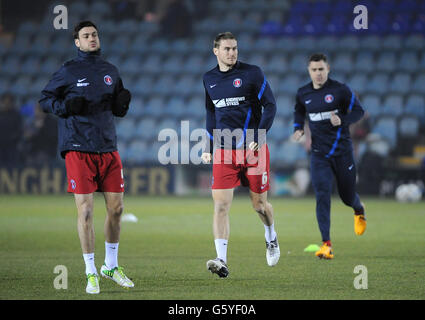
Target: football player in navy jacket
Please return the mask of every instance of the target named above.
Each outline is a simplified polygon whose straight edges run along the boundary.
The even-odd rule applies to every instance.
[[[61,155],[65,160],[68,183],[68,192],[74,193],[78,214],[78,232],[86,266],[87,285],[86,292],[92,294],[99,293],[99,278],[94,261],[94,253],[95,237],[93,221],[93,192],[103,192],[107,210],[105,225],[105,262],[101,268],[101,275],[113,280],[123,287],[134,287],[133,282],[126,277],[118,263],[118,251],[121,217],[123,209],[123,194],[124,190],[123,169],[120,157],[117,150],[114,116],[121,117],[126,115],[131,98],[130,92],[124,88],[117,68],[102,58],[100,52],[100,44],[97,27],[91,21],[82,21],[74,28],[74,41],[78,51],[78,57],[65,63],[53,76],[42,92],[40,103],[44,111],[58,116],[59,148]]]
[[[267,191],[270,185],[269,153],[265,138],[265,134],[271,127],[276,111],[276,103],[271,89],[261,69],[257,66],[248,64],[238,61],[237,40],[231,32],[220,33],[215,39],[213,51],[217,58],[218,65],[204,75],[203,80],[206,98],[206,120],[207,132],[211,140],[208,147],[202,155],[202,159],[206,163],[213,161],[212,195],[214,202],[213,231],[217,258],[207,261],[207,269],[221,277],[227,277],[229,273],[227,262],[227,249],[229,234],[229,212],[233,197],[234,188],[241,184],[249,187],[253,208],[257,212],[265,227],[266,253],[266,258],[268,265],[273,266],[277,264],[280,256],[280,251],[274,226],[273,208],[267,200]],[[215,144],[216,150],[213,157],[213,148]]]
[[[316,215],[322,238],[323,244],[316,254],[318,258],[332,259],[334,255],[330,238],[330,211],[333,177],[335,176],[340,197],[345,204],[354,209],[354,230],[356,235],[361,235],[365,232],[366,226],[364,207],[355,189],[356,181],[356,168],[353,156],[353,149],[349,129],[349,125],[361,119],[364,113],[363,109],[355,95],[348,86],[328,77],[330,68],[325,55],[318,53],[310,57],[308,67],[309,74],[312,81],[298,90],[296,97],[296,102],[294,114],[294,130],[293,139],[296,141],[300,140],[304,133],[304,123],[307,116],[312,139],[311,152],[311,169],[312,183],[316,197]]]

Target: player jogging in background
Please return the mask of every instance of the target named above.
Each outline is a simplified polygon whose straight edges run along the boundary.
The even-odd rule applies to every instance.
[[[237,39],[229,32],[219,33],[215,39],[213,51],[217,58],[218,63],[216,67],[204,74],[203,80],[206,98],[206,127],[210,140],[208,148],[202,155],[204,163],[213,162],[212,196],[214,201],[213,232],[217,258],[207,261],[207,269],[221,277],[227,277],[229,273],[227,262],[227,251],[230,228],[229,223],[229,212],[233,198],[234,188],[241,184],[249,187],[252,204],[254,209],[258,214],[264,225],[266,246],[266,259],[269,266],[277,265],[280,255],[280,250],[274,226],[273,208],[267,200],[267,192],[270,186],[269,152],[265,139],[265,132],[271,128],[276,111],[276,103],[271,89],[261,69],[257,66],[244,63],[238,61]],[[217,149],[213,156],[214,144]]]
[[[353,149],[349,129],[349,125],[359,120],[365,112],[354,94],[347,86],[332,79],[328,78],[330,68],[325,55],[318,53],[311,56],[308,63],[309,74],[312,81],[308,84],[298,89],[294,114],[294,131],[293,138],[296,142],[304,135],[304,120],[307,116],[312,140],[311,169],[312,183],[316,197],[316,215],[323,243],[315,255],[320,258],[330,259],[334,257],[330,236],[330,213],[333,178],[335,176],[340,197],[345,204],[354,209],[354,230],[356,235],[361,235],[365,232],[366,226],[364,207],[355,189],[356,181],[356,168],[353,156]]]
[[[65,160],[68,183],[68,192],[73,192],[78,213],[78,232],[86,268],[87,285],[86,292],[90,294],[100,293],[99,278],[94,259],[95,239],[93,220],[93,195],[95,191],[103,192],[107,211],[104,228],[105,240],[105,261],[100,271],[102,276],[113,280],[123,287],[134,287],[133,282],[123,273],[123,268],[118,265],[118,251],[123,203],[124,184],[122,163],[117,150],[116,133],[113,116],[124,117],[128,110],[132,94],[124,87],[117,68],[103,59],[100,54],[100,44],[97,27],[91,21],[83,21],[74,28],[74,41],[78,51],[78,57],[67,62],[57,71],[42,92],[40,103],[44,111],[58,116],[59,148],[61,155]]]

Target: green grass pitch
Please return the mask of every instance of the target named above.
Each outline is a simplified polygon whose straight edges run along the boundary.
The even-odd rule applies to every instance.
[[[263,226],[251,207],[248,196],[240,195],[235,197],[230,214],[231,231],[228,251],[229,279],[220,279],[206,270],[206,261],[215,257],[212,229],[212,198],[205,197],[125,197],[125,213],[132,213],[140,219],[137,223],[123,222],[120,242],[119,262],[136,285],[133,289],[127,290],[104,278],[100,281],[101,293],[96,296],[85,294],[84,264],[77,234],[75,205],[72,195],[56,196],[2,196],[0,201],[0,299],[75,299],[214,300],[350,299],[424,299],[425,251],[425,203],[403,204],[390,200],[362,198],[366,205],[368,226],[364,236],[354,235],[352,210],[344,206],[338,198],[333,198],[331,234],[335,256],[332,261],[320,260],[302,250],[310,244],[320,244],[320,236],[315,217],[315,203],[312,197],[298,199],[270,198],[275,211],[275,224],[281,248],[281,258],[277,266],[271,268],[266,264]],[[104,245],[103,226],[105,213],[103,197],[99,194],[95,196],[96,265],[99,271],[104,258]],[[367,267],[368,289],[354,288],[354,269],[358,264]],[[68,289],[54,289],[56,265],[65,265],[68,272]]]

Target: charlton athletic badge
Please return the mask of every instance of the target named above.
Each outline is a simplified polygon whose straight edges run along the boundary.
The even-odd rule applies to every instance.
[[[330,103],[333,102],[334,98],[333,95],[329,94],[327,94],[324,99],[326,103]]]
[[[105,75],[104,78],[104,80],[105,84],[109,86],[112,85],[113,81],[111,77],[109,75]]]
[[[233,86],[237,88],[241,87],[242,85],[242,80],[239,78],[235,79],[233,81]]]

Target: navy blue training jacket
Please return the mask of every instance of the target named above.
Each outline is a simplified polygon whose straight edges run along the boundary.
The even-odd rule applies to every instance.
[[[352,151],[352,143],[349,130],[349,125],[359,120],[364,115],[364,110],[355,95],[348,86],[339,82],[329,78],[325,84],[319,89],[314,89],[312,82],[298,89],[294,114],[294,131],[304,128],[305,117],[307,116],[312,138],[312,151],[320,153],[326,157],[338,156]],[[341,125],[335,127],[331,124],[330,119],[332,110],[341,118]]]
[[[206,124],[208,135],[212,141],[214,138],[214,129],[228,129],[231,131],[238,129],[244,133],[237,141],[233,139],[231,149],[245,148],[253,141],[257,142],[261,145],[265,141],[259,141],[258,129],[264,129],[267,131],[271,128],[276,112],[276,102],[271,89],[262,71],[258,66],[252,65],[238,61],[233,68],[225,72],[220,71],[218,65],[203,75],[203,82],[205,90],[207,115]],[[221,141],[214,141],[220,148],[230,148],[230,145],[224,146],[224,137],[221,137]],[[247,129],[253,129],[253,134],[251,137],[246,134]],[[210,143],[209,153],[212,153],[214,143]]]
[[[78,56],[74,59],[64,63],[60,69],[54,73],[51,79],[42,92],[42,96],[39,102],[44,111],[58,116],[58,144],[61,155],[64,159],[66,151],[72,150],[76,151],[98,153],[117,151],[117,140],[114,119],[112,112],[112,104],[117,93],[124,87],[118,71],[116,67],[103,59],[100,55],[100,51],[89,53],[78,50]],[[67,115],[65,103],[70,98],[82,96],[89,101],[87,109],[83,111],[83,115]]]

